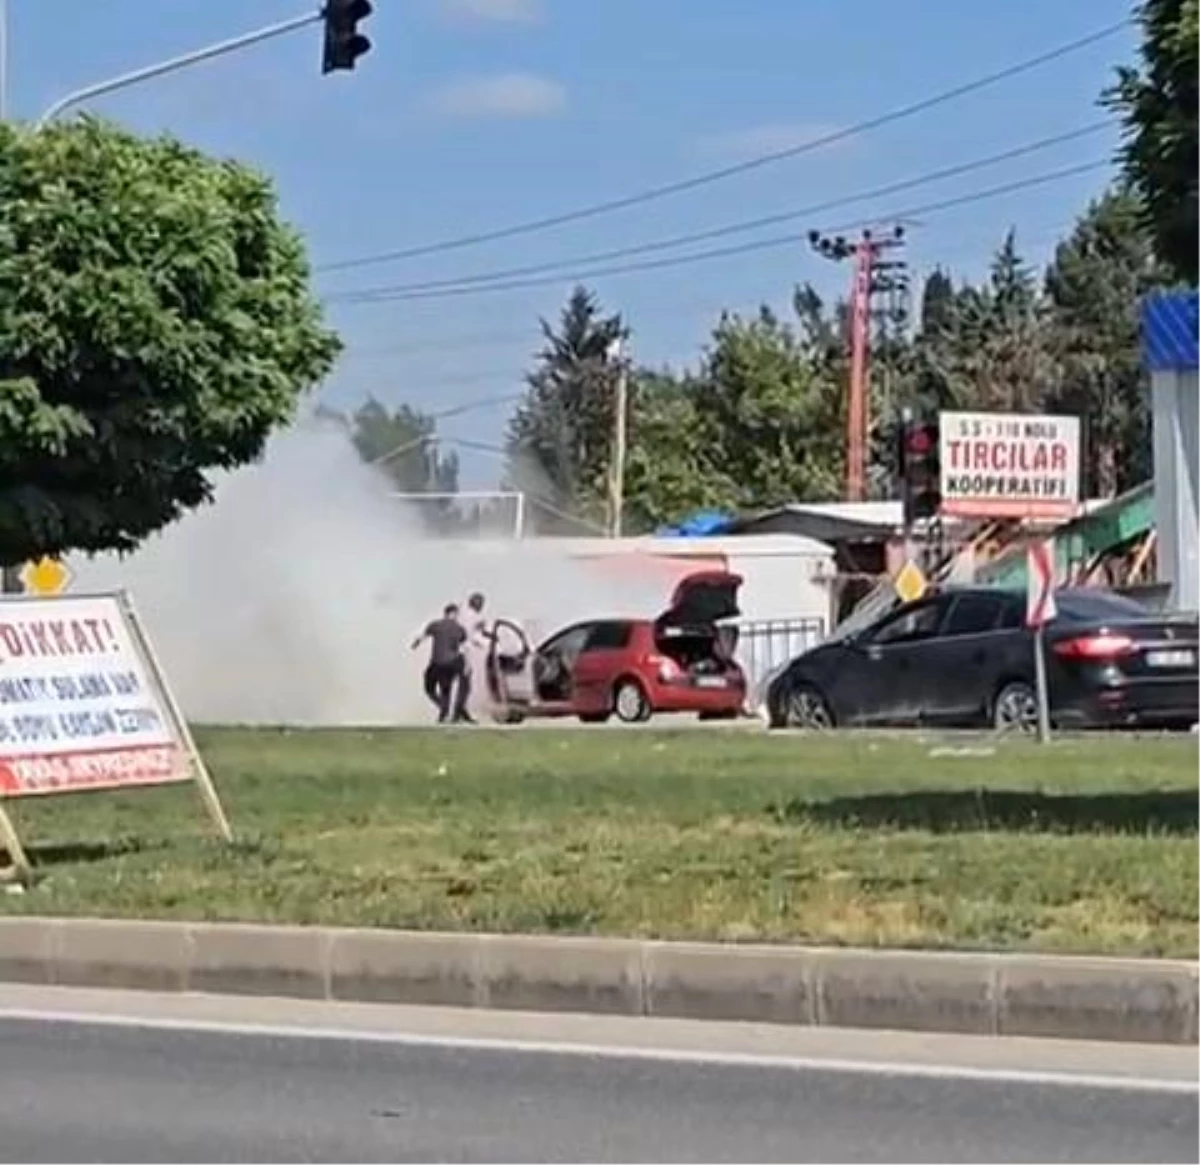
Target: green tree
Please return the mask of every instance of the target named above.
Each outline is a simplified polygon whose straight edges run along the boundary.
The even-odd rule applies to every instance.
[[[950,276],[940,268],[936,268],[926,279],[922,288],[919,316],[920,333],[929,334],[940,332],[950,324],[955,302],[955,289]]]
[[[945,287],[937,288],[937,308],[932,308],[929,324],[915,341],[909,391],[915,400],[942,408],[1012,412],[1035,412],[1041,409],[1053,382],[1053,369],[1047,346],[1045,307],[1036,274],[1019,254],[1013,232],[1009,232],[993,259],[987,282],[981,286],[963,285],[947,296]]]
[[[714,492],[727,498],[727,504],[743,509],[802,501],[826,500],[840,495],[841,440],[839,416],[842,391],[822,375],[824,352],[764,307],[754,319],[724,314],[715,329],[695,394],[696,417]]]
[[[1085,418],[1087,451],[1084,488],[1088,496],[1111,496],[1151,476],[1149,385],[1141,366],[1138,337],[1138,305],[1145,292],[1162,280],[1163,270],[1155,261],[1151,236],[1142,224],[1140,199],[1126,190],[1111,190],[1090,205],[1069,237],[1059,245],[1046,277],[1051,343],[1057,379],[1050,406]]]
[[[612,346],[628,334],[619,315],[604,315],[594,294],[581,286],[575,288],[561,314],[557,328],[544,320],[540,321],[545,342],[533,371],[527,375],[527,390],[509,422],[506,444],[509,451],[508,481],[517,489],[546,498],[556,507],[595,520],[603,515],[606,477],[611,459],[617,369],[612,360]]]
[[[627,521],[631,528],[645,530],[678,520],[699,509],[747,510],[798,501],[827,499],[839,496],[843,463],[842,449],[844,380],[840,375],[845,362],[836,334],[843,321],[827,319],[819,298],[806,287],[797,291],[798,324],[785,324],[765,307],[753,318],[722,315],[700,367],[685,372],[640,369],[632,379],[629,453],[626,470]]]
[[[1101,101],[1120,112],[1126,132],[1122,158],[1127,177],[1140,197],[1153,235],[1157,254],[1181,278],[1194,285],[1197,281],[1198,233],[1197,167],[1198,42],[1200,23],[1198,0],[1146,0],[1137,8],[1143,35],[1140,66],[1119,69],[1116,84],[1104,94]]]
[[[724,505],[728,495],[727,484],[712,474],[709,443],[699,419],[698,405],[700,378],[692,372],[638,369],[631,379],[629,442],[625,479],[625,525],[632,531],[648,531],[673,522],[698,509]]]
[[[1047,359],[1044,314],[1036,273],[1017,251],[1015,232],[1010,231],[993,259],[988,286],[981,305],[982,313],[976,321],[982,342],[978,348],[973,393],[978,407],[1004,412],[1037,412],[1044,402],[1051,373]]]
[[[398,491],[408,493],[454,493],[458,491],[459,462],[455,452],[442,453],[437,442],[436,419],[404,403],[396,410],[389,410],[372,396],[348,418],[352,440],[358,453],[366,463],[376,466],[388,476]]]
[[[897,405],[910,407],[919,414],[965,406],[970,396],[964,369],[965,345],[960,336],[969,312],[978,309],[978,294],[974,289],[956,288],[949,275],[940,269],[934,269],[922,286],[918,316],[918,328],[907,348],[903,364],[902,382],[897,394]],[[893,441],[888,453],[889,463],[894,466],[896,452]]]
[[[271,431],[292,419],[302,394],[326,376],[340,347],[309,291],[309,269],[299,235],[279,220],[273,187],[265,177],[235,162],[212,160],[168,137],[146,140],[90,117],[34,131],[0,124],[0,564],[71,551],[133,550],[145,537],[212,497],[211,471],[239,466],[258,458]]]

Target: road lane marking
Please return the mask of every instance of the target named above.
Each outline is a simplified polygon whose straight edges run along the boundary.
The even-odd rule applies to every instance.
[[[927,1079],[1188,1095],[1200,1095],[1200,1079],[1192,1079],[1008,1068],[987,1068],[949,1064],[920,1064],[864,1059],[693,1050],[563,1041],[432,1035],[376,1029],[303,1024],[273,1024],[147,1016],[0,1007],[0,1021],[223,1035],[254,1038],[367,1043],[405,1047],[537,1055],[556,1055],[580,1058],[653,1061],[674,1064]]]

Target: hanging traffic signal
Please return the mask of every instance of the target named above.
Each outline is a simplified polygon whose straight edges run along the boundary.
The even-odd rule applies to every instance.
[[[905,418],[899,428],[898,468],[903,502],[903,519],[906,526],[918,520],[928,519],[937,515],[941,506],[940,477],[940,434],[937,420]]]
[[[358,58],[367,53],[371,47],[371,40],[358,30],[358,24],[370,15],[373,9],[369,0],[326,0],[322,15],[324,23],[324,44],[322,70],[323,75],[340,70],[353,70]]]

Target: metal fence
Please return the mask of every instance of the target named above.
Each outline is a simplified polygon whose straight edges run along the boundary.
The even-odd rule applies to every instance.
[[[742,620],[738,622],[739,637],[736,656],[746,674],[750,690],[755,690],[770,673],[790,660],[820,643],[827,636],[826,621],[818,617],[780,619]]]

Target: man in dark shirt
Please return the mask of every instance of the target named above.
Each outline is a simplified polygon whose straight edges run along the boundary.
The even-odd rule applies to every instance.
[[[430,659],[424,674],[425,693],[438,709],[438,723],[444,723],[450,719],[453,701],[456,720],[462,710],[459,706],[465,703],[462,689],[466,671],[464,649],[468,636],[459,619],[459,608],[454,603],[445,607],[441,618],[431,621],[412,644],[413,651],[417,649],[426,638],[430,641]]]

